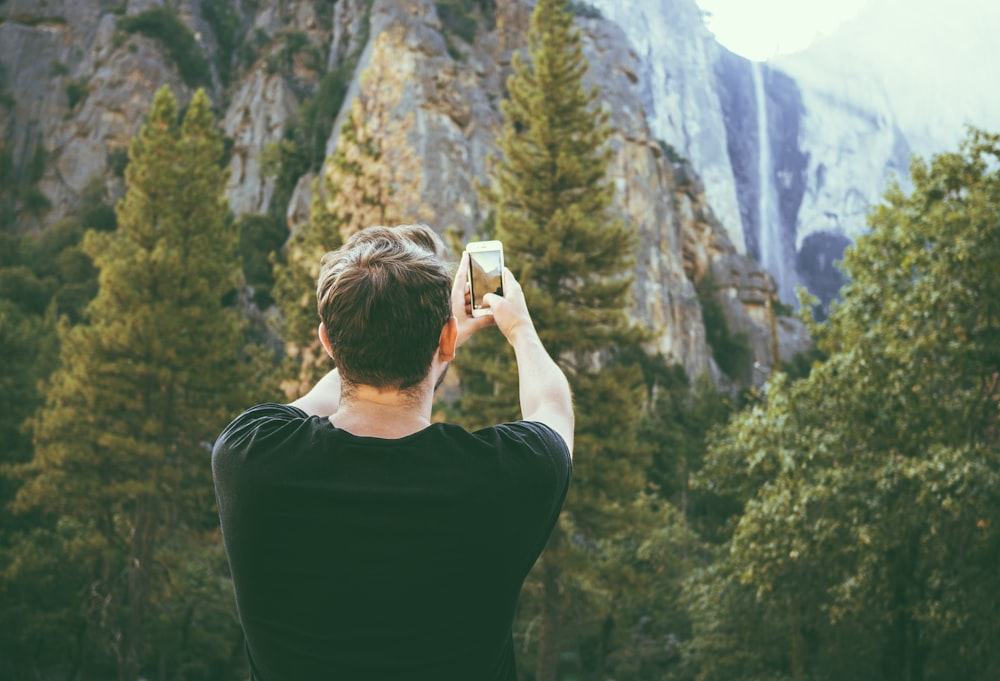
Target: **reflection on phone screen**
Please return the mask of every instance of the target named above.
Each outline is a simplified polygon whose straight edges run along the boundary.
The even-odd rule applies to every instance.
[[[501,253],[497,251],[470,252],[471,260],[471,286],[474,309],[481,309],[483,305],[483,296],[487,293],[503,294],[502,285],[502,276]]]

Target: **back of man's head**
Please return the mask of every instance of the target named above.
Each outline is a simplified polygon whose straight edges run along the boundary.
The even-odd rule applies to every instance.
[[[345,384],[367,385],[382,389],[406,390],[419,384],[426,378],[439,343],[442,329],[451,316],[451,278],[443,260],[444,250],[442,242],[431,229],[422,225],[406,225],[395,228],[373,227],[356,233],[339,249],[324,256],[317,289],[318,311],[327,332],[334,361]]]

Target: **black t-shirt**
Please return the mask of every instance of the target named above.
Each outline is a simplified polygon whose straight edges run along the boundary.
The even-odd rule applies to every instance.
[[[549,427],[535,422],[508,423],[471,433],[455,425],[435,424],[404,438],[392,440],[355,436],[294,407],[270,404],[252,408],[230,423],[215,445],[212,462],[219,513],[254,681],[405,679],[514,681],[516,677],[511,627],[522,583],[544,546],[561,510],[571,476],[571,457],[563,439]]]

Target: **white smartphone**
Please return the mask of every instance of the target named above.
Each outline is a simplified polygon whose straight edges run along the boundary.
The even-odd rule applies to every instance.
[[[465,248],[469,258],[469,279],[471,291],[472,309],[472,316],[477,317],[492,314],[491,310],[483,305],[483,298],[486,293],[493,293],[503,297],[503,276],[504,263],[502,242],[495,240],[471,242]]]

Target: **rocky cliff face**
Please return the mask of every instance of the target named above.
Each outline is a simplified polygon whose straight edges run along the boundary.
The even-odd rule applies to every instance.
[[[1000,94],[986,83],[996,79],[995,36],[1000,27],[1000,8],[975,0],[917,8],[901,0],[871,0],[859,17],[805,52],[764,63],[752,63],[721,48],[706,29],[695,0],[594,0],[593,5],[622,28],[641,58],[638,72],[652,133],[691,161],[705,181],[706,195],[738,252],[746,252],[775,275],[782,301],[793,303],[795,285],[802,284],[825,302],[834,297],[843,281],[833,264],[852,240],[866,231],[866,214],[879,201],[891,177],[906,186],[911,150],[925,155],[954,148],[966,122],[993,129],[1000,124]],[[962,44],[962,49],[941,49],[948,44]]]
[[[123,153],[143,119],[155,89],[169,83],[183,104],[198,86],[208,87],[232,146],[228,194],[235,215],[274,210],[276,181],[262,170],[261,152],[295,125],[303,102],[314,95],[324,72],[357,61],[345,80],[347,92],[340,115],[327,132],[326,154],[333,152],[340,121],[360,87],[361,74],[374,69],[385,75],[385,101],[395,117],[409,120],[407,139],[420,163],[420,195],[412,200],[429,211],[434,227],[471,236],[486,214],[473,183],[485,179],[500,127],[499,101],[513,51],[521,47],[531,7],[512,0],[497,1],[497,30],[480,29],[471,43],[446,31],[431,0],[343,0],[333,3],[307,1],[137,0],[8,0],[0,5],[0,52],[7,106],[0,105],[4,144],[14,167],[25,167],[40,147],[48,158],[39,187],[52,204],[48,212],[17,223],[17,229],[39,228],[75,211],[88,184],[101,183],[112,198],[121,194]],[[695,286],[709,273],[714,278],[732,330],[746,334],[764,375],[776,349],[786,358],[809,344],[800,324],[774,315],[774,277],[742,253],[743,241],[715,217],[739,211],[738,193],[752,191],[753,176],[716,204],[711,190],[722,167],[692,153],[690,161],[680,158],[654,126],[664,108],[657,108],[649,56],[613,20],[579,17],[591,68],[587,80],[598,88],[612,115],[614,158],[610,176],[617,189],[617,210],[637,227],[641,244],[636,265],[634,315],[657,331],[656,349],[684,366],[691,375],[717,371],[711,356]],[[714,158],[729,158],[722,106],[708,123],[699,123],[698,108],[715,95],[692,80],[697,95],[683,117],[666,118],[689,138],[715,144]],[[164,10],[177,17],[192,37],[189,48],[203,57],[193,72],[157,31],[136,28],[136,20]],[[309,202],[310,174],[300,178],[287,210],[292,230],[303,221]]]

